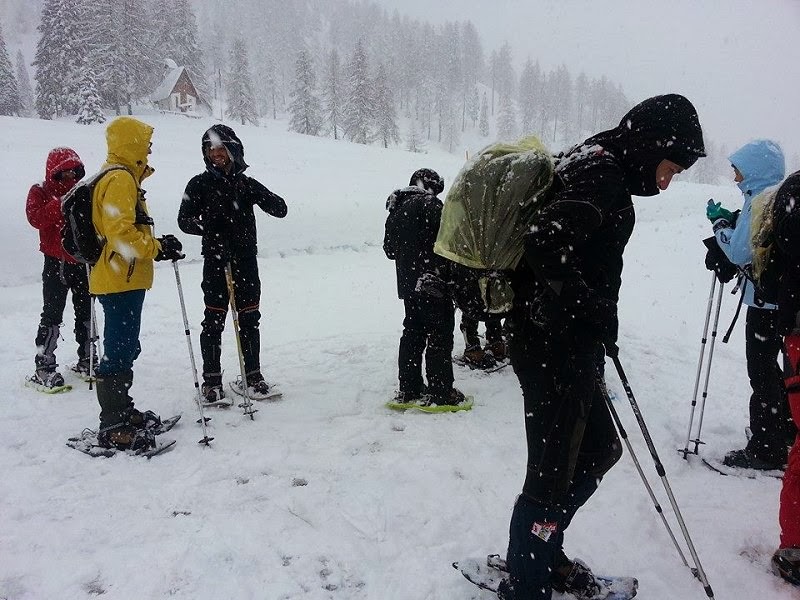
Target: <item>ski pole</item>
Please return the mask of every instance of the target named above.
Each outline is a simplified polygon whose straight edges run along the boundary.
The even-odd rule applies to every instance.
[[[724,284],[720,283],[717,299],[717,306],[712,335],[712,340],[702,399],[700,422],[697,435],[695,440],[691,439],[700,380],[703,368],[709,323],[714,301],[714,293],[717,281],[716,273],[712,272],[712,279],[708,297],[707,308],[701,342],[701,349],[698,361],[696,376],[691,404],[690,417],[685,447],[682,452],[684,460],[690,452],[689,447],[690,442],[695,441],[694,453],[698,455],[698,447],[700,443],[700,430],[702,426],[702,416],[704,409],[710,371],[711,361],[718,323]]]
[[[185,334],[187,343],[194,381],[195,391],[195,398],[200,416],[199,422],[203,431],[203,437],[198,443],[205,444],[207,447],[214,438],[208,436],[206,424],[209,418],[205,417],[202,402],[201,395],[192,343],[184,297],[177,259],[172,261],[176,282],[182,314]]]
[[[236,306],[231,264],[229,260],[225,267],[225,273],[233,322],[240,368],[242,386],[244,401],[241,406],[244,410],[244,414],[254,420],[254,413],[258,411],[253,408],[253,403],[249,395],[242,347],[241,342],[238,312]]]
[[[676,518],[678,522],[696,568],[691,570],[702,584],[708,598],[714,598],[713,592],[700,562],[699,557],[694,546],[672,490],[652,439],[638,404],[634,397],[633,392],[617,355],[612,357],[614,364],[625,391],[634,414],[654,462],[656,470],[663,484]]]
[[[659,515],[666,528],[671,539],[684,565],[689,568],[689,565],[668,521],[667,521],[663,511],[643,470],[636,454],[631,444],[626,431],[610,398],[605,382],[602,378],[598,378],[598,384],[604,399],[614,421],[620,436],[623,441],[652,502],[656,511]]]
[[[96,356],[97,346],[96,342],[98,341],[99,337],[96,320],[95,303],[96,297],[90,294],[90,312],[89,335],[89,375],[88,380],[90,392],[93,388],[94,378],[94,369],[95,367],[94,360]],[[87,278],[87,290],[91,271],[91,266],[87,263],[85,266]]]

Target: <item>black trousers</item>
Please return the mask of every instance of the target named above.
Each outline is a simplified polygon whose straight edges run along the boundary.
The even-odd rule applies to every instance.
[[[216,385],[221,384],[221,340],[225,325],[229,301],[229,293],[225,273],[226,262],[215,257],[206,256],[203,267],[203,278],[201,286],[204,294],[205,309],[200,338],[201,352],[203,360],[203,376],[206,383]],[[260,374],[260,339],[259,324],[261,315],[259,309],[261,287],[258,270],[257,257],[233,257],[231,261],[234,296],[239,317],[240,339],[246,374],[249,381],[252,375]]]
[[[758,457],[771,462],[785,462],[787,458],[787,445],[797,432],[790,414],[785,388],[782,369],[778,362],[783,342],[782,337],[777,333],[778,311],[747,307],[745,333],[747,370],[752,390],[749,404],[750,424],[752,436],[746,448]]]
[[[55,368],[56,364],[55,352],[60,334],[60,327],[66,305],[67,293],[71,291],[75,322],[73,330],[78,347],[77,352],[79,359],[88,358],[90,350],[91,302],[85,265],[70,263],[45,255],[42,276],[43,307],[35,341],[37,349],[36,364],[38,368]]]
[[[429,393],[436,395],[446,395],[450,393],[454,380],[452,367],[453,333],[455,321],[455,311],[452,300],[417,295],[404,299],[405,315],[402,335],[400,340],[398,362],[400,391],[416,395],[423,391],[422,360],[424,354]]]
[[[478,335],[478,331],[479,321],[470,317],[466,314],[462,313],[460,328],[465,339],[465,344],[467,348],[475,346],[480,346],[480,339]],[[502,341],[502,328],[501,317],[489,319],[485,323],[485,338],[487,344]]]
[[[607,405],[607,393],[602,379],[602,348],[599,342],[578,344],[529,323],[512,323],[509,342],[511,361],[523,392],[526,437],[528,453],[526,475],[522,492],[515,505],[510,526],[507,560],[512,590],[506,590],[506,596],[518,600],[545,600],[550,598],[553,572],[559,557],[563,557],[564,533],[576,512],[594,493],[601,478],[621,457],[621,445]]]

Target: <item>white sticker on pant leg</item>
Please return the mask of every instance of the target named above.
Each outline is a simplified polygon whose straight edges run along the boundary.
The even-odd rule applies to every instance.
[[[531,531],[532,534],[537,537],[546,542],[550,539],[551,536],[557,532],[558,526],[557,522],[534,522]]]

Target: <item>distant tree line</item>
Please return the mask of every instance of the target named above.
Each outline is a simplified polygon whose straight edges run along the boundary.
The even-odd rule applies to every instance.
[[[146,100],[162,78],[164,58],[188,68],[199,91],[217,106],[225,106],[227,118],[256,125],[262,119],[287,118],[290,130],[309,135],[324,136],[387,147],[402,144],[411,151],[420,151],[430,142],[458,152],[463,134],[474,131],[489,142],[535,134],[553,149],[561,149],[603,129],[613,127],[632,104],[619,84],[602,77],[574,74],[564,64],[547,71],[534,56],[516,62],[509,42],[487,53],[473,23],[452,21],[439,26],[388,11],[372,3],[340,0],[122,0],[31,0],[30,7],[42,7],[37,25],[39,39],[34,62],[35,95],[21,53],[13,68],[0,29],[0,114],[36,115],[45,119],[75,114],[80,122],[103,120],[103,110],[131,114],[136,104]],[[694,170],[710,182],[720,171],[710,159],[705,168]],[[9,10],[25,21],[23,0],[9,0]]]

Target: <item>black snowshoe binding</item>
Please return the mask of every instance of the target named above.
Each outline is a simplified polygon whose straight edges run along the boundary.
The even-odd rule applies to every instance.
[[[156,441],[154,433],[145,429],[139,428],[129,423],[121,423],[114,426],[102,429],[97,434],[97,445],[103,448],[130,451],[135,454],[143,453],[156,447]]]

